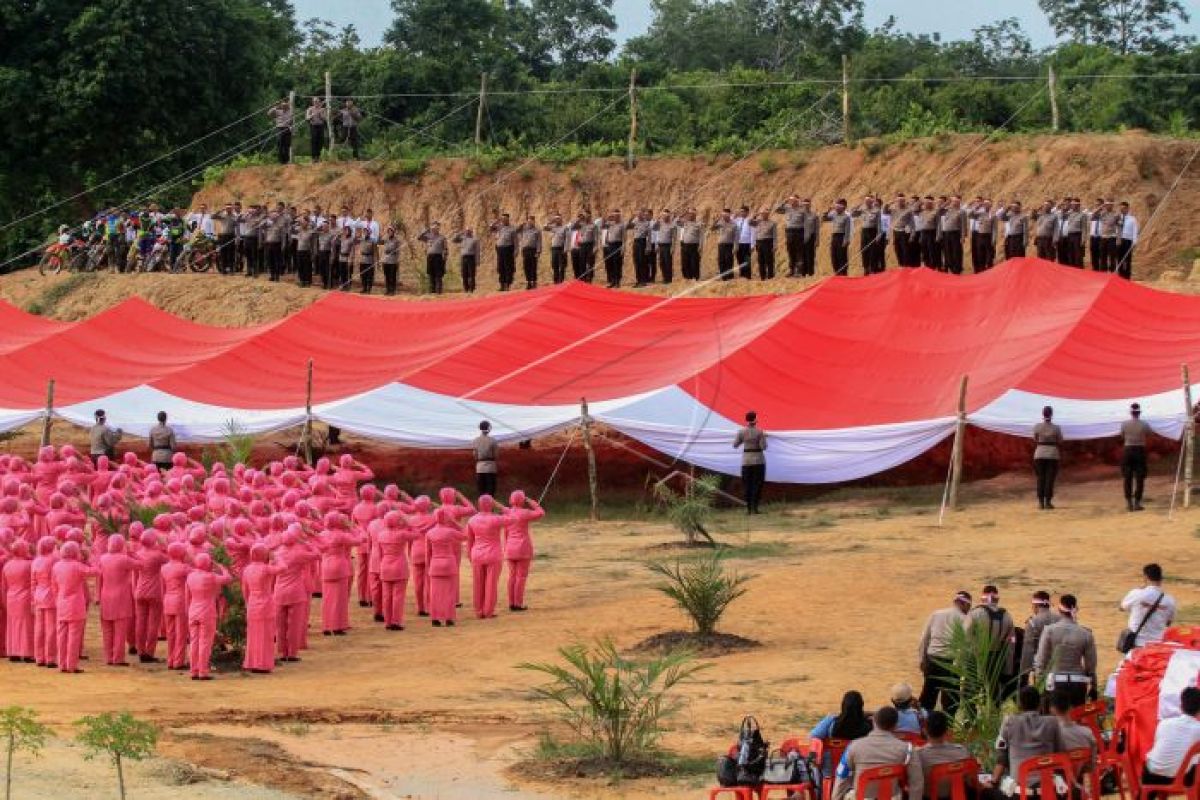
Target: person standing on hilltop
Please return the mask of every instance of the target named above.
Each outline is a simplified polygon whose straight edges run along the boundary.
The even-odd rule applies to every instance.
[[[452,241],[459,245],[460,265],[463,288],[464,293],[473,293],[476,288],[476,278],[479,250],[479,242],[472,228],[469,227],[453,235]]]
[[[942,261],[945,271],[957,275],[962,273],[963,267],[963,239],[968,228],[966,212],[962,209],[962,200],[960,196],[956,195],[949,198],[948,205],[944,210],[940,220],[942,243]]]
[[[313,96],[310,105],[304,114],[310,129],[310,153],[312,162],[317,163],[320,159],[320,155],[323,148],[328,124],[328,114],[323,101],[319,97]]]
[[[579,212],[575,220],[570,227],[571,255],[572,271],[575,279],[591,283],[594,279],[594,251],[598,233],[596,224],[589,220],[589,213],[585,210]]]
[[[978,197],[968,206],[971,230],[971,254],[973,271],[977,274],[982,273],[993,266],[995,255],[995,246],[996,216],[993,212],[991,200]]]
[[[737,231],[735,256],[737,265],[738,273],[741,278],[752,279],[752,256],[754,244],[754,228],[752,224],[752,216],[748,206],[743,205],[739,209],[738,213],[733,219]]]
[[[775,278],[776,222],[771,218],[769,209],[764,208],[750,223],[753,227],[758,265],[759,280],[769,280]],[[685,277],[693,277],[686,274]]]
[[[632,222],[633,238],[633,258],[635,281],[635,288],[644,287],[649,281],[647,275],[649,270],[648,265],[653,259],[650,233],[653,222],[651,212],[647,209],[640,209]]]
[[[1133,249],[1136,245],[1139,233],[1138,221],[1130,212],[1130,206],[1128,202],[1124,201],[1120,203],[1119,217],[1117,228],[1119,237],[1117,248],[1117,262],[1115,268],[1119,276],[1128,280],[1132,279],[1133,255]]]
[[[525,277],[527,290],[536,289],[538,281],[538,266],[543,243],[541,230],[536,223],[534,215],[529,215],[524,223],[518,227],[523,272]]]
[[[910,267],[910,254],[912,246],[910,237],[913,230],[914,219],[912,210],[905,193],[898,193],[892,203],[885,205],[884,213],[890,216],[892,221],[893,247],[898,267]]]
[[[718,272],[722,280],[729,281],[735,277],[735,247],[737,235],[737,226],[733,219],[731,209],[724,208],[718,218],[711,226],[711,230],[717,233],[717,250]],[[803,229],[801,228],[800,252],[803,252]]]
[[[1001,204],[1003,210],[998,214],[998,218],[1005,223],[1004,250],[1005,260],[1022,257],[1026,255],[1029,227],[1027,215],[1022,211],[1022,204],[1018,199],[1006,205]]]
[[[224,208],[211,216],[215,234],[218,260],[218,270],[223,274],[229,275],[235,271],[235,236],[237,228],[237,216],[232,203],[226,203]]]
[[[273,121],[277,139],[277,156],[279,164],[286,164],[290,163],[291,153],[293,114],[291,107],[287,99],[282,99],[266,113]]]
[[[318,224],[316,242],[316,271],[320,278],[322,289],[327,290],[331,289],[333,250],[337,237],[336,231],[332,230],[327,220],[322,219]]]
[[[382,256],[381,260],[385,282],[385,294],[392,297],[396,294],[398,286],[398,276],[401,242],[396,235],[396,228],[392,225],[387,225],[386,234],[382,244]]]
[[[354,160],[360,159],[360,140],[358,126],[363,116],[362,111],[357,107],[352,99],[346,99],[343,107],[340,111],[340,121],[344,134],[344,140],[351,147]]]
[[[881,220],[882,216],[878,199],[871,194],[865,196],[862,204],[850,212],[851,216],[859,220],[860,230],[860,249],[864,275],[869,275],[884,271],[884,255],[882,243]]]
[[[1055,254],[1056,229],[1059,225],[1059,218],[1054,209],[1054,204],[1052,200],[1047,200],[1032,214],[1034,226],[1034,240],[1037,257],[1046,260],[1054,260]]]
[[[512,225],[510,215],[502,212],[497,220],[493,221],[489,229],[493,237],[496,256],[499,286],[501,291],[508,291],[515,277],[515,252],[518,233],[516,226]]]
[[[678,234],[678,228],[669,209],[663,209],[657,220],[651,223],[651,232],[657,264],[657,271],[660,275],[664,284],[672,283],[674,275],[674,265],[673,261],[674,247]],[[654,268],[651,267],[651,282],[654,282]]]
[[[445,271],[447,240],[440,232],[440,222],[434,221],[429,228],[418,235],[418,240],[424,242],[426,246],[426,269],[430,291],[435,294],[441,294],[443,290],[443,282]]]
[[[775,213],[784,215],[785,237],[785,244],[788,260],[788,277],[794,277],[799,276],[802,258],[804,238],[804,216],[799,194],[792,194],[775,208]]]
[[[622,219],[621,209],[613,209],[609,214],[602,227],[602,235],[603,257],[607,288],[617,288],[621,285],[623,278],[623,267],[625,236],[626,232],[632,227],[633,222],[627,223]]]
[[[566,243],[569,229],[564,223],[562,213],[554,212],[549,223],[543,229],[550,234],[551,246],[550,244],[552,279],[554,284],[560,284],[564,282],[567,268]]]
[[[831,261],[835,276],[848,276],[849,262],[848,248],[852,238],[853,222],[851,216],[846,213],[847,203],[845,199],[839,199],[824,216],[824,220],[830,223],[830,245]]]
[[[695,208],[689,208],[683,215],[679,227],[680,255],[680,271],[683,278],[689,280],[701,280],[701,251],[703,239],[703,225],[697,219],[697,213]],[[774,222],[770,226],[773,234]],[[773,246],[772,248],[772,270],[773,268]]]

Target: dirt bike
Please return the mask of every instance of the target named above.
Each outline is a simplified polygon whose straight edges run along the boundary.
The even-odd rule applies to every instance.
[[[169,242],[165,237],[159,237],[155,242],[149,253],[141,264],[141,271],[146,272],[152,272],[160,270],[166,271],[168,268],[170,247]]]
[[[206,272],[215,265],[217,256],[215,242],[206,236],[194,238],[185,243],[173,266],[173,272],[183,272],[189,269],[196,273]]]
[[[39,275],[56,274],[66,268],[71,271],[78,271],[86,259],[87,254],[86,243],[82,240],[77,238],[67,245],[55,244],[47,247],[38,265]]]
[[[107,243],[103,241],[99,241],[92,244],[88,247],[86,260],[83,269],[88,272],[97,271],[110,263],[110,249]]]

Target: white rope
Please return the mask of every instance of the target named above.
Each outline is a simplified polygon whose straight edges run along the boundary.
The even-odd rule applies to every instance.
[[[1138,241],[1118,263],[1118,269],[1124,264],[1126,259],[1145,238],[1162,210],[1166,205],[1168,200],[1178,187],[1181,181],[1200,151],[1200,145],[1198,145],[1177,176],[1169,189],[1155,209],[1138,235]]]
[[[577,426],[572,428],[571,434],[551,474],[538,498],[538,504],[541,505],[548,491],[565,459],[565,458],[581,427]]]
[[[110,179],[30,213],[24,216],[0,226],[0,232],[80,198],[131,175],[229,129],[261,113],[273,105],[271,104],[248,114],[222,127],[208,133]]]
[[[947,508],[954,467],[956,460],[956,451],[952,446],[947,476],[944,489],[938,520],[938,526],[942,527],[945,512]]]
[[[1185,454],[1187,450],[1187,428],[1185,424],[1184,434],[1181,439],[1181,443],[1176,472],[1168,514],[1168,520],[1172,519],[1184,464]]]

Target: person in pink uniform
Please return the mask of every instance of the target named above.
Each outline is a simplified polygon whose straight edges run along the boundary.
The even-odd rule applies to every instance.
[[[306,583],[306,574],[310,563],[318,558],[316,552],[300,541],[299,530],[291,528],[283,534],[281,547],[278,554],[285,567],[277,577],[274,590],[274,600],[276,607],[277,633],[277,650],[282,661],[295,662],[300,661],[298,654],[305,641],[304,633],[307,626],[310,595]]]
[[[187,578],[192,569],[188,560],[188,548],[183,542],[175,541],[167,546],[168,561],[162,567],[160,571],[163,589],[163,616],[167,639],[167,668],[173,670],[185,670],[188,645],[188,631],[186,585]]]
[[[429,592],[427,570],[427,550],[425,538],[435,522],[431,501],[427,496],[421,495],[412,502],[411,507],[412,514],[407,521],[412,533],[409,562],[411,567],[412,582],[419,616],[425,617],[430,616],[428,608]]]
[[[325,635],[345,635],[350,627],[348,605],[352,572],[351,548],[361,544],[361,537],[352,531],[349,517],[339,512],[331,512],[324,517],[324,532],[317,537],[317,544],[321,552],[322,598],[322,630]]]
[[[60,459],[52,446],[40,447],[32,472],[35,488],[40,498],[44,500],[54,491],[61,475],[66,468],[65,462]]]
[[[443,487],[439,492],[440,507],[448,512],[452,524],[462,530],[462,521],[468,518],[476,512],[475,506],[459,491],[450,487]],[[456,579],[454,584],[456,609],[462,605],[460,601],[461,593],[460,580]],[[456,560],[461,566],[462,556],[462,549],[460,545],[456,550]],[[461,572],[455,574],[461,575]]]
[[[201,553],[195,557],[195,567],[187,577],[186,584],[188,599],[187,613],[189,637],[189,662],[192,680],[211,680],[210,668],[211,654],[216,632],[217,617],[217,598],[223,586],[231,582],[232,577],[224,566],[213,561],[207,553]]]
[[[372,480],[374,476],[373,471],[357,461],[349,454],[343,454],[339,460],[339,464],[330,477],[330,482],[338,498],[339,509],[348,513],[352,508],[358,492],[358,485],[363,482]]]
[[[37,554],[31,565],[32,590],[34,615],[34,651],[35,663],[40,667],[56,668],[57,664],[55,599],[51,572],[58,559],[55,550],[56,543],[54,538],[47,536],[38,541]]]
[[[504,555],[502,536],[506,520],[503,507],[499,507],[491,496],[485,494],[478,498],[478,512],[468,520],[466,533],[473,576],[473,606],[477,618],[484,619],[495,617],[499,578]]]
[[[0,584],[5,596],[6,627],[5,632],[5,650],[10,661],[34,663],[34,613],[31,586],[32,576],[29,544],[23,540],[16,540],[11,547],[11,556],[0,572]]]
[[[384,515],[375,537],[380,554],[379,562],[380,604],[376,607],[382,615],[387,630],[399,631],[404,629],[405,613],[405,598],[409,576],[408,551],[413,537],[399,511],[389,511]]]
[[[125,647],[134,617],[134,606],[132,588],[132,578],[138,562],[126,552],[124,536],[114,534],[108,538],[107,552],[98,557],[100,611],[103,648],[106,664],[113,666],[128,666]]]
[[[530,523],[543,517],[545,513],[540,504],[526,496],[523,491],[517,490],[510,495],[510,505],[505,514],[506,525],[505,556],[509,568],[508,593],[510,611],[523,611],[527,609],[525,602],[525,588],[534,551],[529,529]]]
[[[274,596],[276,578],[286,569],[286,565],[269,563],[270,551],[264,543],[256,543],[250,547],[250,562],[242,571],[241,580],[246,611],[247,639],[242,668],[252,673],[264,674],[272,672],[275,665],[276,639],[276,606]]]
[[[380,497],[378,489],[369,483],[361,488],[359,502],[355,504],[351,512],[351,518],[363,541],[357,550],[356,573],[357,592],[360,607],[371,607],[373,594],[370,578],[371,545],[368,527],[380,514],[378,504]]]
[[[432,617],[432,626],[439,627],[443,625],[452,626],[456,624],[456,597],[455,586],[458,580],[459,563],[457,554],[466,535],[454,524],[452,512],[445,508],[438,508],[434,513],[435,523],[425,536],[427,571],[429,586],[429,611]]]
[[[82,648],[87,616],[87,579],[98,574],[98,569],[81,561],[81,549],[75,541],[68,541],[62,546],[61,558],[52,569],[52,581],[56,599],[57,651],[60,670],[65,673],[78,673],[83,671],[78,666]]]
[[[164,595],[163,588],[162,569],[169,559],[160,547],[158,537],[152,531],[145,531],[140,535],[141,548],[136,558],[134,598],[135,602],[135,639],[141,663],[157,663],[156,651],[158,638],[162,623]],[[130,526],[132,536],[134,526]]]

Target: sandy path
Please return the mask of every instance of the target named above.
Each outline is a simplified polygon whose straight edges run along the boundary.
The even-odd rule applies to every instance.
[[[1125,619],[1115,606],[1147,560],[1163,562],[1185,621],[1200,622],[1200,561],[1197,557],[1197,511],[1166,518],[1167,475],[1151,478],[1149,511],[1134,516],[1120,511],[1119,485],[1113,480],[1062,487],[1059,512],[1040,513],[1031,508],[1027,476],[1015,475],[966,488],[967,509],[938,527],[932,501],[939,489],[844,491],[807,505],[772,510],[748,527],[745,518],[731,513],[718,521],[724,539],[741,549],[734,566],[755,575],[749,594],[731,609],[723,628],[764,642],[761,650],[722,657],[684,691],[690,703],[666,736],[667,746],[699,756],[717,752],[730,737],[742,713],[755,713],[773,741],[804,730],[849,688],[861,688],[872,705],[886,701],[889,687],[900,679],[918,683],[914,649],[927,613],[945,604],[955,590],[995,582],[1019,622],[1026,616],[1028,593],[1037,588],[1080,595],[1083,622],[1095,629],[1104,672],[1116,658],[1110,645]],[[50,722],[66,723],[83,713],[123,708],[160,721],[184,738],[208,725],[237,726],[245,736],[274,741],[312,774],[346,766],[367,771],[350,775],[365,797],[368,791],[396,791],[398,775],[416,781],[414,797],[455,797],[439,782],[460,773],[459,756],[474,747],[478,781],[510,796],[500,770],[554,721],[549,709],[529,697],[536,678],[515,668],[520,661],[553,659],[558,645],[610,635],[623,647],[684,623],[656,591],[644,563],[665,553],[657,546],[677,538],[660,520],[545,523],[534,531],[539,552],[531,580],[531,612],[484,622],[468,619],[456,629],[432,629],[413,619],[405,632],[384,633],[355,607],[356,630],[342,640],[315,636],[303,662],[262,678],[227,673],[211,684],[194,683],[158,667],[119,671],[87,663],[88,673],[73,677],[0,662],[3,697],[37,708]],[[666,796],[683,796],[704,778],[666,783],[633,781],[614,788],[587,784],[585,795],[645,797],[670,786]],[[225,746],[218,740],[164,745],[168,754],[227,770],[213,752]],[[427,746],[454,758],[417,758],[425,772],[399,768],[387,758]],[[269,726],[308,725],[304,735],[284,735]],[[280,786],[279,776],[243,774],[249,780]],[[327,797],[299,780],[290,790]],[[96,654],[98,625],[89,624],[90,651]],[[556,784],[549,795],[563,796],[567,788]],[[526,784],[530,797],[546,788]]]

